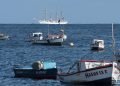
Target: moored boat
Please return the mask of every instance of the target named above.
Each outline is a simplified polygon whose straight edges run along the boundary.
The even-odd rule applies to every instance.
[[[75,64],[70,67],[70,70],[66,73],[62,73],[58,74],[58,79],[62,82],[66,83],[79,84],[85,84],[89,85],[87,84],[96,85],[110,85],[115,83],[113,82],[116,82],[119,78],[120,80],[120,72],[119,74],[120,70],[119,71],[120,66],[117,64],[119,63],[113,62],[98,61],[88,60],[89,61],[85,60],[82,60],[75,62]],[[75,70],[72,70],[73,69]]]
[[[56,79],[57,75],[57,70],[56,63],[54,62],[45,62],[37,61],[33,63],[32,66],[17,67],[16,67],[13,69],[15,74],[15,77],[32,78],[37,79]]]
[[[94,39],[91,45],[91,50],[103,50],[104,48],[104,40]]]
[[[10,37],[2,33],[0,33],[0,40],[4,40],[9,38]]]
[[[50,45],[62,45],[63,43],[67,38],[67,36],[65,35],[63,30],[60,31],[63,33],[57,34],[48,34],[45,38],[41,32],[39,32],[33,33],[33,35],[32,40],[31,40],[33,44],[37,44]]]

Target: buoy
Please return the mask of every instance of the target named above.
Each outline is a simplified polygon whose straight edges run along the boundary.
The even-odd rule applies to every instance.
[[[74,46],[74,42],[73,44],[71,41],[70,46]]]

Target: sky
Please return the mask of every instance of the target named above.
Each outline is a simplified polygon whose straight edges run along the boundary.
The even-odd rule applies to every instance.
[[[60,16],[61,11],[63,15],[66,20],[71,24],[86,24],[103,23],[120,23],[120,0],[0,0],[0,23],[5,24],[13,23],[17,24],[21,23],[24,24],[38,23],[38,20],[43,19],[45,16],[45,8],[47,12],[47,17],[50,18],[50,17],[55,18],[56,13]]]

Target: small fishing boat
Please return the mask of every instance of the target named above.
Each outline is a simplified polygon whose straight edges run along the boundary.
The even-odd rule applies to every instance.
[[[58,74],[58,78],[61,82],[75,84],[85,84],[89,85],[87,84],[96,85],[102,85],[100,84],[107,85],[114,84],[119,78],[120,80],[120,62],[118,66],[118,63],[114,61],[114,62],[97,61],[89,60],[81,60],[76,62],[75,62],[70,68],[68,72],[67,73],[61,72],[62,73]]]
[[[43,40],[43,33],[41,32],[35,32],[34,34],[33,32],[32,39],[33,40]]]
[[[62,45],[63,43],[67,38],[67,36],[65,35],[63,30],[60,31],[63,33],[57,34],[48,34],[48,35],[44,37],[42,33],[40,32],[33,33],[33,35],[32,40],[31,40],[33,44],[37,44],[50,45]]]
[[[4,40],[9,38],[10,37],[2,33],[0,33],[0,40]]]
[[[104,40],[94,39],[91,45],[91,50],[103,50],[104,48]]]
[[[15,76],[16,77],[31,78],[38,79],[56,79],[57,75],[57,71],[56,64],[55,62],[45,62],[37,61],[33,63],[32,66],[26,66],[22,67],[18,66],[14,67],[13,72],[14,70]]]
[[[112,31],[113,47],[113,57],[116,59],[112,61],[104,61],[88,60],[81,60],[77,61],[69,68],[68,72],[61,72],[58,74],[58,78],[61,82],[68,83],[76,84],[80,84],[95,85],[95,86],[102,85],[107,85],[109,86],[113,84],[116,84],[119,79],[120,81],[120,52],[116,53],[115,50],[115,42],[113,32],[113,23],[112,26]]]

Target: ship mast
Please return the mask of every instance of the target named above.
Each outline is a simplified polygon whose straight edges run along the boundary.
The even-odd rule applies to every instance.
[[[47,10],[45,8],[45,22],[47,19]]]
[[[61,20],[64,20],[63,14],[61,10]]]
[[[56,11],[56,21],[58,21],[58,13]]]
[[[48,25],[48,37],[49,35],[49,23]]]
[[[114,29],[113,31],[114,27],[113,22],[112,24],[112,43],[113,55],[115,57],[116,59],[117,61],[117,58],[115,56],[115,52],[116,54],[115,49],[115,42],[114,33]]]

